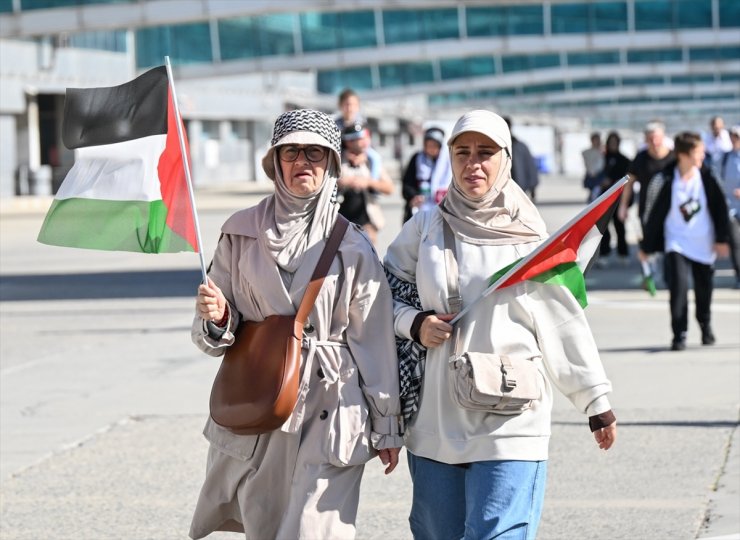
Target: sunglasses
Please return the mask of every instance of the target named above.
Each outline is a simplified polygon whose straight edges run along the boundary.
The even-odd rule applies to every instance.
[[[316,163],[322,161],[327,156],[328,150],[324,147],[316,145],[313,145],[302,147],[291,145],[284,145],[277,148],[278,156],[282,161],[291,162],[295,162],[298,158],[301,152],[303,152],[307,160],[312,163]]]

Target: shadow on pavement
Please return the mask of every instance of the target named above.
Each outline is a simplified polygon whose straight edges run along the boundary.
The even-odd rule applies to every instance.
[[[0,277],[0,301],[55,300],[122,298],[194,297],[201,279],[200,270],[171,270],[69,274],[8,275]]]
[[[10,275],[0,276],[0,301],[66,300],[81,299],[194,297],[200,280],[200,273],[198,269],[189,270],[166,270],[64,274]],[[641,289],[642,278],[637,260],[631,259],[626,266],[611,260],[605,268],[592,268],[586,276],[587,291]],[[731,287],[734,283],[734,278],[728,275],[715,278],[715,287]],[[729,261],[718,261],[718,268],[731,268]],[[645,298],[649,298],[646,291]]]
[[[623,427],[627,426],[634,427],[687,427],[710,428],[735,428],[740,426],[740,422],[736,421],[711,420],[705,421],[693,420],[689,421],[675,420],[668,420],[666,421],[618,421],[618,426]],[[552,425],[575,426],[582,426],[584,422],[566,421],[553,421]]]

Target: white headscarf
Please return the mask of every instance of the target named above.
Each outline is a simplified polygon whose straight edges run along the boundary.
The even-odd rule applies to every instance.
[[[511,134],[505,121],[499,116],[487,110],[474,110],[464,115],[456,122],[448,142],[451,155],[454,141],[462,133],[473,132],[485,135],[502,148],[501,163],[497,176],[488,192],[478,199],[471,198],[461,190],[453,172],[453,180],[445,197],[440,204],[443,218],[448,222],[455,234],[468,243],[494,245],[525,243],[543,239],[547,236],[546,227],[534,204],[511,178]]]

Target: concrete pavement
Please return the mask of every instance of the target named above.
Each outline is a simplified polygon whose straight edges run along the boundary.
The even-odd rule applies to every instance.
[[[204,471],[207,446],[199,432],[207,414],[207,398],[218,363],[198,352],[189,342],[193,292],[199,279],[197,257],[185,254],[152,256],[55,248],[34,243],[44,212],[44,201],[0,204],[0,539],[174,539],[185,538]],[[726,261],[719,265],[713,311],[718,345],[701,348],[695,321],[691,321],[688,350],[677,354],[666,350],[670,340],[667,292],[662,290],[653,299],[640,289],[637,264],[596,269],[588,276],[589,302],[587,313],[614,389],[612,399],[620,426],[618,444],[607,453],[598,451],[583,419],[561,395],[555,403],[548,485],[539,539],[682,539],[740,537],[740,446],[737,408],[740,403],[740,292],[730,288],[734,279]],[[387,478],[375,461],[366,468],[358,520],[358,539],[410,539],[406,520],[410,503],[410,485],[404,463]],[[262,195],[230,185],[222,190],[197,192],[205,252],[211,256],[220,224],[232,210],[252,204]],[[576,181],[554,177],[544,179],[538,204],[552,231],[582,207],[583,194]],[[389,225],[380,235],[379,253],[383,253],[400,223],[400,200],[396,197],[383,202]],[[211,538],[235,538],[239,535],[219,534]]]

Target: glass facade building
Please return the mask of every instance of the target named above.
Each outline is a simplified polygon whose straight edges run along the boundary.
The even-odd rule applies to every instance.
[[[255,69],[270,69],[270,61],[316,73],[316,91],[332,95],[346,87],[382,95],[419,89],[431,95],[430,104],[468,99],[545,94],[550,96],[584,90],[653,86],[730,84],[740,75],[740,0],[554,0],[539,3],[491,2],[441,1],[421,9],[403,9],[398,2],[376,1],[355,10],[336,4],[335,9],[323,10],[321,3],[296,11],[277,5],[252,15],[190,20],[164,25],[141,24],[134,31],[135,62],[139,70],[162,64],[163,55],[169,55],[174,63],[185,66],[203,64],[226,66],[233,61],[254,62]],[[143,0],[0,0],[0,13],[34,11],[43,9],[130,4],[140,6]],[[125,28],[69,35],[69,46],[122,50],[126,49]],[[735,39],[715,40],[714,34],[735,35]],[[442,85],[445,91],[435,91],[435,85]],[[316,54],[323,61],[313,62]]]

